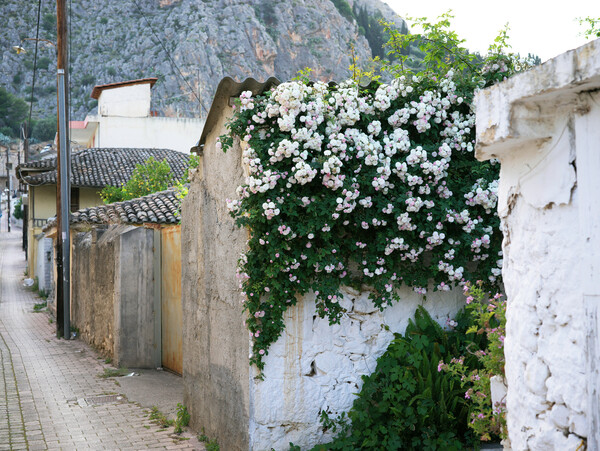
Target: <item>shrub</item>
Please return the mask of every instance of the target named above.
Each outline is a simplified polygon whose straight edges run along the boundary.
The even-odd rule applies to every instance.
[[[269,346],[280,336],[284,326],[283,313],[303,295],[314,292],[318,314],[335,324],[344,312],[340,305],[340,286],[366,284],[373,288],[371,299],[381,310],[399,299],[395,289],[404,284],[425,295],[429,286],[446,291],[469,280],[484,280],[489,287],[499,284],[501,271],[501,236],[496,208],[499,164],[495,161],[479,162],[473,158],[475,119],[471,104],[474,92],[528,66],[526,62],[501,52],[506,45],[506,31],[501,33],[485,59],[469,54],[455,33],[449,30],[449,15],[444,15],[436,25],[420,20],[425,34],[406,35],[389,28],[389,46],[396,59],[383,65],[395,78],[390,84],[380,83],[375,76],[368,86],[359,85],[355,79],[333,86],[318,82],[311,84],[304,79],[282,84],[256,97],[250,91],[242,92],[229,125],[230,134],[220,138],[225,152],[237,138],[240,142],[249,173],[235,200],[226,201],[237,224],[250,230],[249,248],[239,260],[239,273],[249,329],[254,343],[250,361],[262,370]],[[410,56],[401,53],[409,45],[417,45],[425,55],[419,73],[410,69]]]
[[[151,157],[143,164],[137,164],[130,179],[121,187],[107,186],[99,193],[105,203],[119,202],[141,197],[156,192],[166,190],[176,182],[166,159],[162,161],[158,161]]]
[[[341,425],[341,431],[332,443],[316,446],[315,450],[345,450],[350,449],[455,450],[474,445],[478,440],[467,426],[469,409],[458,375],[438,371],[438,361],[464,352],[470,342],[464,333],[471,323],[468,315],[462,311],[451,324],[456,324],[455,330],[445,331],[434,321],[423,307],[418,307],[414,321],[410,321],[404,336],[397,334],[385,353],[379,358],[375,372],[369,376],[363,376],[364,384],[348,415],[349,422]],[[477,359],[471,357],[466,363],[478,367]]]
[[[19,198],[16,203],[14,209],[13,213],[13,217],[18,220],[19,219],[23,219],[22,202],[22,198]]]
[[[453,358],[447,363],[440,361],[438,368],[446,372],[460,377],[461,385],[465,392],[464,397],[469,400],[469,412],[468,425],[483,442],[497,438],[506,438],[506,421],[505,417],[506,405],[502,402],[492,405],[490,379],[495,376],[504,377],[504,342],[506,322],[506,303],[500,294],[492,296],[483,291],[480,283],[474,286],[469,284],[465,285],[465,292],[467,296],[467,310],[471,317],[474,324],[467,330],[467,334],[475,334],[486,337],[487,346],[483,347],[471,346],[466,349],[469,354],[477,357],[482,368],[474,368],[466,364],[464,357]]]
[[[54,139],[56,134],[57,128],[57,119],[56,115],[51,116],[36,120],[33,125],[32,130],[32,136],[40,141],[49,141]]]

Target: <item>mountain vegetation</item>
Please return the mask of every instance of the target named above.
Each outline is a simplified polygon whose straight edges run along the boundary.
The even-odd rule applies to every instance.
[[[325,81],[346,79],[353,57],[360,63],[383,54],[382,19],[405,31],[406,25],[386,4],[379,0],[104,0],[81,0],[70,4],[70,62],[71,120],[82,120],[97,104],[89,95],[94,85],[148,77],[159,78],[153,90],[153,109],[166,116],[206,117],[218,82],[227,75],[239,81],[248,77],[263,80],[270,76],[289,81],[301,68],[314,67],[313,78]],[[4,0],[0,8],[6,24],[0,31],[1,41],[10,44],[3,48],[0,64],[0,83],[10,95],[30,102],[35,50],[35,42],[22,39],[36,37],[37,2]],[[56,112],[55,48],[41,40],[38,45],[35,88],[33,94],[33,118],[53,118]],[[56,40],[55,2],[42,0],[39,39]],[[20,43],[28,52],[17,55],[11,47]]]

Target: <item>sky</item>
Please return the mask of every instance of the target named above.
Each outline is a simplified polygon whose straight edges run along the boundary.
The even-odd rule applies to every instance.
[[[523,55],[530,53],[536,54],[544,61],[571,49],[578,47],[590,41],[579,35],[586,28],[581,26],[575,18],[582,17],[600,17],[600,0],[548,0],[544,1],[536,0],[416,0],[384,0],[400,17],[426,17],[430,20],[451,9],[455,17],[453,28],[461,38],[466,40],[465,46],[472,51],[484,53],[497,35],[499,30],[508,22],[510,29],[509,34],[513,52]]]

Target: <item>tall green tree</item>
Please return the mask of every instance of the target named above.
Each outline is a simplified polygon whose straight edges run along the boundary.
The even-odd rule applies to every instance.
[[[0,132],[8,136],[15,137],[19,137],[20,131],[20,125],[25,119],[27,117],[28,107],[27,103],[23,100],[15,96],[2,87],[0,87]]]

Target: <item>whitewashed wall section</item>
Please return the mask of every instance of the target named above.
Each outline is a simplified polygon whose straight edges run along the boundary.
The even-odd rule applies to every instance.
[[[381,312],[368,300],[368,292],[358,292],[346,287],[342,290],[344,295],[342,305],[347,311],[340,324],[330,326],[327,319],[321,319],[316,315],[314,296],[306,296],[296,305],[285,313],[285,332],[271,347],[265,359],[264,380],[255,379],[256,371],[250,375],[250,450],[274,449],[278,450],[289,449],[289,442],[307,449],[332,438],[331,433],[324,433],[319,419],[320,411],[327,411],[332,419],[349,410],[362,385],[361,376],[370,374],[375,370],[377,358],[383,354],[393,338],[395,332],[403,333],[418,306],[423,305],[435,320],[444,326],[448,318],[453,318],[464,304],[464,297],[460,291],[428,293],[426,300],[406,286],[399,291],[401,301]]]

